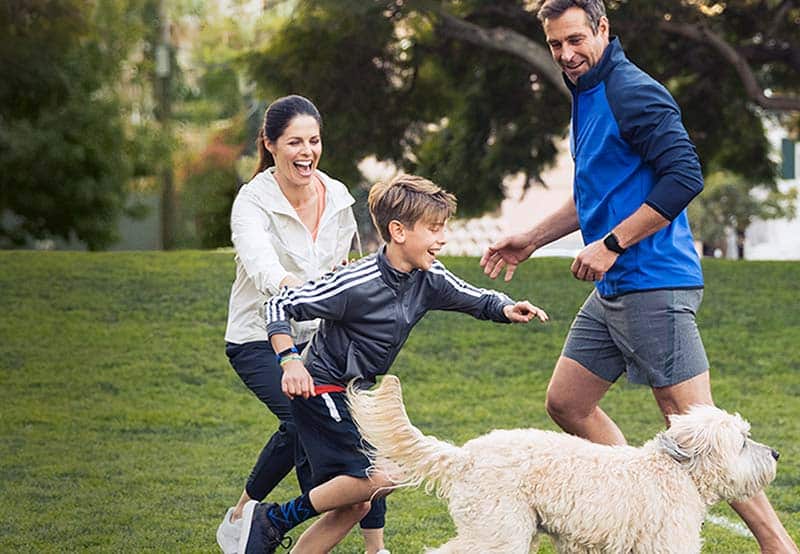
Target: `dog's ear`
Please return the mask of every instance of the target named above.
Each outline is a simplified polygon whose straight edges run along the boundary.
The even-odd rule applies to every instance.
[[[675,440],[675,439],[664,432],[661,432],[657,437],[657,442],[660,449],[665,453],[680,463],[685,463],[691,460],[691,454],[682,448]]]

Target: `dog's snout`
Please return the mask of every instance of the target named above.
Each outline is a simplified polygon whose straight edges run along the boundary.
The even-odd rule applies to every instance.
[[[771,454],[773,458],[777,461],[779,458],[780,454],[777,450],[773,449],[771,449]]]

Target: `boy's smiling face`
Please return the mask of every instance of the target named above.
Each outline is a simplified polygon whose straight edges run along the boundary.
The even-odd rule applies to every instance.
[[[427,221],[419,220],[410,228],[397,221],[391,221],[390,226],[390,231],[392,235],[392,240],[387,246],[387,257],[394,268],[404,272],[409,272],[414,269],[429,270],[441,249],[446,243],[446,220],[440,221]]]

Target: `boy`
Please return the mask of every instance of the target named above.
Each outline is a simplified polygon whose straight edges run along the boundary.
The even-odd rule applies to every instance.
[[[309,458],[316,488],[284,505],[249,502],[245,507],[239,553],[274,552],[288,530],[321,513],[325,514],[300,537],[294,551],[305,553],[328,552],[346,536],[352,526],[367,513],[372,498],[385,496],[392,484],[384,475],[368,473],[369,461],[345,402],[345,386],[355,378],[360,386],[370,387],[378,376],[387,372],[414,325],[429,309],[452,310],[503,323],[526,323],[535,317],[544,323],[549,318],[545,312],[526,301],[516,303],[501,293],[479,289],[456,278],[435,257],[446,242],[445,224],[456,208],[456,197],[422,177],[401,175],[387,184],[376,184],[370,191],[368,202],[373,222],[387,244],[376,253],[296,289],[285,289],[264,305],[268,334],[284,372],[281,389],[292,399],[291,407],[298,434]],[[302,320],[321,318],[323,322],[302,356],[293,345],[288,319]]]

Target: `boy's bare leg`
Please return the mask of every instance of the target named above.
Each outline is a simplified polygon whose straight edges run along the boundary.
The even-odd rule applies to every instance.
[[[764,491],[749,499],[730,503],[732,507],[747,525],[757,540],[762,553],[767,554],[798,554],[798,548],[783,526]],[[686,412],[693,404],[713,404],[710,384],[709,371],[674,386],[653,389],[653,393],[665,418],[670,414]]]
[[[329,512],[303,533],[296,543],[294,550],[297,554],[314,554],[328,552],[344,538],[352,527],[366,515],[370,507],[370,499],[380,488],[390,486],[391,482],[381,476],[375,476],[370,479],[340,475],[314,488],[309,494],[310,501],[318,513]]]
[[[364,539],[366,554],[375,554],[379,551],[385,548],[384,537],[384,528],[374,528],[368,529],[362,528],[361,531]]]
[[[369,512],[370,502],[362,502],[349,506],[335,509],[326,513],[312,525],[300,536],[292,550],[296,554],[327,554],[346,536],[352,527],[356,524]]]
[[[358,478],[345,475],[340,475],[310,490],[309,496],[310,500],[316,511],[321,513],[363,502],[369,502],[374,494],[380,489],[391,486],[391,482],[380,476],[375,476],[369,479],[365,478]]]

